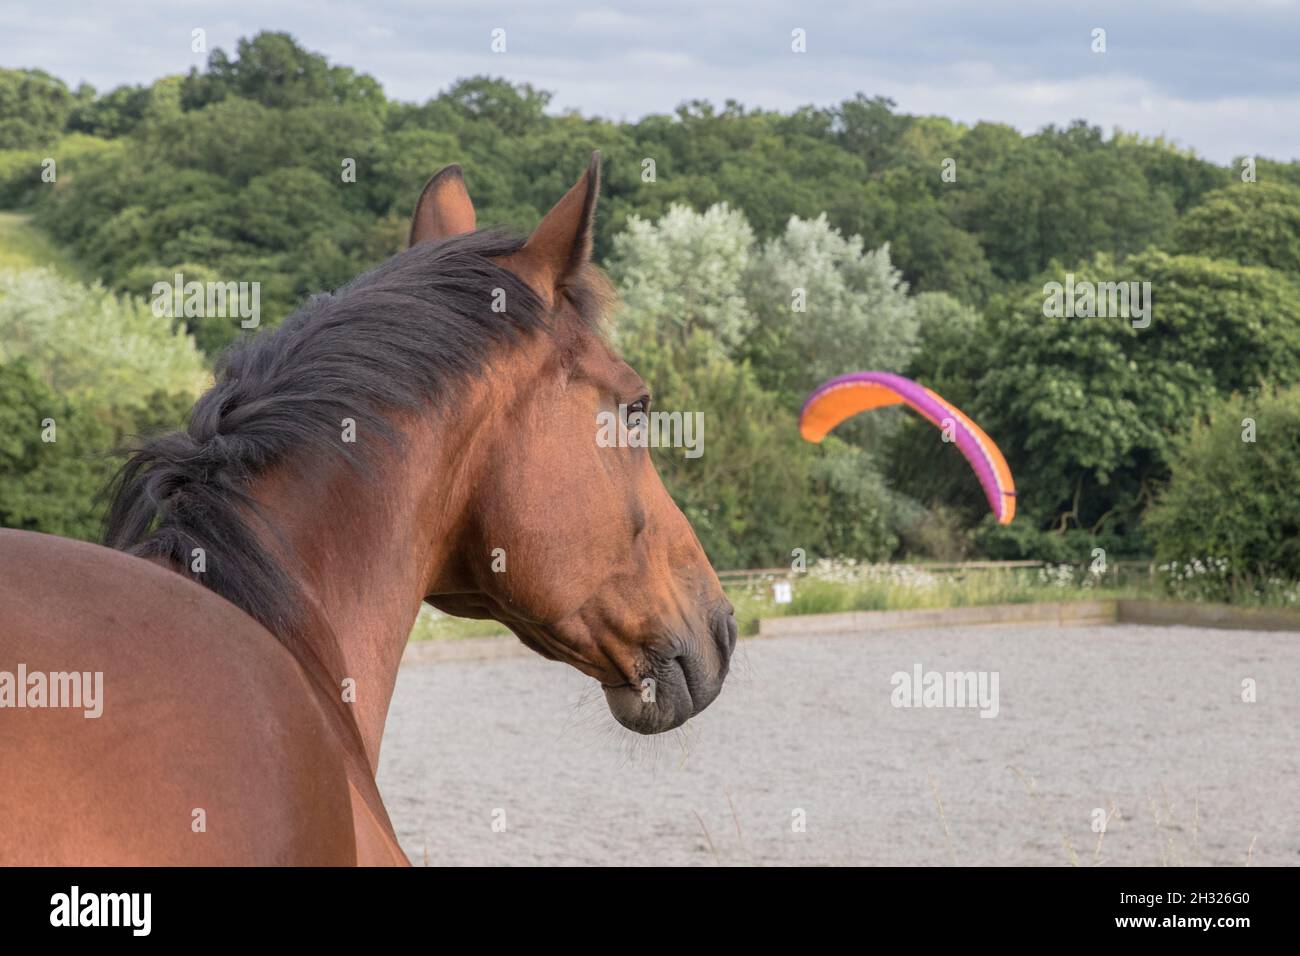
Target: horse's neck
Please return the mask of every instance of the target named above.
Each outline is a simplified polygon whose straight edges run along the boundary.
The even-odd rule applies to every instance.
[[[350,716],[372,772],[377,768],[381,739],[402,653],[419,609],[431,569],[446,558],[438,552],[450,517],[429,506],[429,483],[447,467],[429,429],[415,429],[388,465],[366,479],[341,467],[315,478],[307,489],[301,477],[285,473],[260,482],[254,493],[277,535],[276,552],[303,589],[303,616],[291,649],[318,690],[329,696],[333,711]]]

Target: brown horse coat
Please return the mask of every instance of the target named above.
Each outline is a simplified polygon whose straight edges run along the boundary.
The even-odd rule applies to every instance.
[[[0,669],[25,662],[28,672],[103,672],[103,714],[87,719],[80,708],[8,708],[0,712],[0,748],[6,769],[0,787],[0,863],[4,865],[347,864],[363,862],[358,845],[379,862],[385,846],[401,854],[368,774],[361,745],[340,732],[341,721],[281,643],[241,610],[199,585],[142,559],[97,546],[34,533],[0,530],[0,581],[4,582],[4,624],[0,632]],[[371,797],[376,817],[354,823],[349,783]]]

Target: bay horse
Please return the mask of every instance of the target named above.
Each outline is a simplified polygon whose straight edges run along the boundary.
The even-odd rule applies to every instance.
[[[647,385],[614,352],[604,332],[611,287],[590,260],[600,169],[599,155],[526,240],[480,229],[459,166],[432,177],[416,203],[407,250],[228,353],[183,430],[148,441],[125,463],[113,490],[103,546],[23,531],[0,531],[0,804],[0,865],[407,864],[375,783],[381,739],[402,653],[422,600],[452,615],[497,619],[541,656],[569,664],[600,682],[613,718],[638,733],[666,732],[698,713],[718,696],[738,634],[733,612],[696,537],[665,489],[645,448],[598,445],[597,415],[620,408],[648,411]],[[15,667],[57,681],[103,675],[99,717],[14,685]]]

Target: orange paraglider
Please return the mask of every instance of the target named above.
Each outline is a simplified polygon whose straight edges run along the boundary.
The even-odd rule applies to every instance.
[[[905,403],[939,428],[951,428],[956,443],[976,474],[999,524],[1009,524],[1015,515],[1016,493],[1011,472],[1000,450],[984,431],[963,413],[936,393],[909,379],[886,372],[854,372],[828,380],[813,391],[803,406],[800,418],[800,434],[806,441],[819,442],[841,422],[864,411],[886,406]]]

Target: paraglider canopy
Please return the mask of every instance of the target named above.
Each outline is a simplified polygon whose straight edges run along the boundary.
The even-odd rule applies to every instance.
[[[805,440],[817,443],[843,421],[864,411],[901,403],[909,406],[951,436],[976,474],[999,524],[1009,524],[1015,515],[1016,493],[1011,472],[1000,450],[982,430],[962,412],[933,391],[907,378],[884,372],[854,372],[831,379],[816,388],[804,404],[800,418],[800,433]]]

